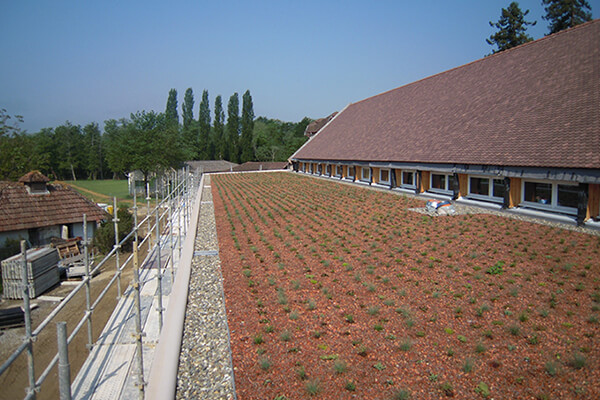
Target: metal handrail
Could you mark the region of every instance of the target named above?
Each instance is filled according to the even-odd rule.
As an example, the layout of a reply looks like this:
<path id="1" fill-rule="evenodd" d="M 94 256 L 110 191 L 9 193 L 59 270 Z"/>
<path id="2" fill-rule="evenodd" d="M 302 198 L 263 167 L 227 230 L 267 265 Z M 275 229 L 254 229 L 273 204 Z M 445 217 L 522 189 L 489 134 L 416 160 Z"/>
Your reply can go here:
<path id="1" fill-rule="evenodd" d="M 148 231 L 146 235 L 138 246 L 143 246 L 150 238 L 155 229 L 158 235 L 169 227 L 169 232 L 173 232 L 171 226 L 174 224 L 173 211 L 177 214 L 178 222 L 181 223 L 180 214 L 187 212 L 186 208 L 194 191 L 189 185 L 189 170 L 183 170 L 183 179 L 177 184 L 173 186 L 167 194 L 152 210 L 148 210 L 147 216 L 136 224 L 130 232 L 110 250 L 98 264 L 90 271 L 86 262 L 87 273 L 82 280 L 50 313 L 24 341 L 8 358 L 0 367 L 0 377 L 24 351 L 30 349 L 31 344 L 35 339 L 81 290 L 82 288 L 91 285 L 92 277 L 111 257 L 115 256 L 122 245 L 133 237 L 137 238 L 138 231 L 144 224 L 148 224 Z M 67 339 L 67 346 L 71 343 L 85 324 L 91 322 L 92 315 L 94 310 L 119 278 L 122 271 L 133 262 L 135 254 L 131 253 L 123 264 L 119 265 L 113 276 L 98 295 L 93 303 L 89 304 L 83 316 Z M 25 399 L 34 398 L 36 393 L 59 360 L 58 351 L 35 382 L 34 387 L 28 387 Z M 153 251 L 149 247 L 143 265 L 149 258 Z M 168 223 L 164 228 L 160 230 L 161 222 L 167 219 Z M 33 377 L 33 362 L 30 362 L 29 373 Z M 181 243 L 181 233 L 182 229 L 181 224 L 177 240 Z M 183 223 L 189 223 L 187 216 L 183 215 Z M 24 293 L 24 303 L 28 303 L 29 297 Z M 135 220 L 137 220 L 137 208 L 134 203 Z M 153 247 L 160 245 L 159 237 Z M 155 221 L 151 226 L 149 218 L 153 218 Z M 166 208 L 161 214 L 160 207 Z M 172 261 L 169 255 L 166 262 Z M 159 268 L 158 273 L 163 274 Z M 83 239 L 87 242 L 88 238 Z"/>

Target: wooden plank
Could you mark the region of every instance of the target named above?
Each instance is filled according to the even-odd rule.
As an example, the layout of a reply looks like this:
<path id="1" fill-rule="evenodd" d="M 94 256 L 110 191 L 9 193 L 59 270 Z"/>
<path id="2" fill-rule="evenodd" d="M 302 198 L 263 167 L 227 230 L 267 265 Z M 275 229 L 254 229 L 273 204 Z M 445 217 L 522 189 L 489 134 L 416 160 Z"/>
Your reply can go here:
<path id="1" fill-rule="evenodd" d="M 509 208 L 517 207 L 520 204 L 521 200 L 521 178 L 510 178 L 510 201 Z"/>
<path id="2" fill-rule="evenodd" d="M 588 189 L 588 203 L 587 207 L 586 220 L 600 216 L 600 184 L 589 184 Z"/>

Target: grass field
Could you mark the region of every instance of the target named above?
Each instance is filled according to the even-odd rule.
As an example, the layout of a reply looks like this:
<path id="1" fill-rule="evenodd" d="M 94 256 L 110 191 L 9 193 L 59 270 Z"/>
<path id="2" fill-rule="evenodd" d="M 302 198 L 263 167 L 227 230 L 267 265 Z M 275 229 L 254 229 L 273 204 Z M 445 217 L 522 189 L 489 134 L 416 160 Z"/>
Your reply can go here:
<path id="1" fill-rule="evenodd" d="M 91 200 L 95 202 L 111 203 L 114 196 L 120 202 L 124 201 L 128 202 L 132 200 L 132 196 L 129 195 L 128 190 L 128 182 L 125 180 L 78 180 L 76 181 L 65 181 L 59 182 L 70 186 Z"/>

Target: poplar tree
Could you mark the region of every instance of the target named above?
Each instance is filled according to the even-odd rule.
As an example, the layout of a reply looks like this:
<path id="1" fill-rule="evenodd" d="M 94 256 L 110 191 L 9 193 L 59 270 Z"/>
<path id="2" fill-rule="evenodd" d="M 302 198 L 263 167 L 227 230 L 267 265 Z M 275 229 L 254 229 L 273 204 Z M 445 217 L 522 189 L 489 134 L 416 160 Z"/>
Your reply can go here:
<path id="1" fill-rule="evenodd" d="M 525 33 L 527 26 L 534 26 L 536 21 L 530 22 L 526 21 L 525 17 L 529 12 L 529 10 L 522 12 L 517 2 L 511 2 L 507 9 L 502 9 L 500 18 L 497 23 L 489 22 L 490 26 L 497 28 L 498 32 L 490 36 L 486 41 L 488 44 L 497 46 L 498 50 L 492 50 L 492 53 L 500 52 L 520 45 L 533 40 L 533 38 Z"/>
<path id="2" fill-rule="evenodd" d="M 188 88 L 185 93 L 182 108 L 182 117 L 183 121 L 182 134 L 183 141 L 185 145 L 188 157 L 192 159 L 199 159 L 199 144 L 197 138 L 197 131 L 193 115 L 194 98 L 192 89 Z"/>
<path id="3" fill-rule="evenodd" d="M 178 126 L 179 122 L 177 107 L 177 92 L 174 88 L 169 91 L 169 93 L 166 106 L 165 115 L 168 122 Z"/>
<path id="4" fill-rule="evenodd" d="M 592 19 L 591 8 L 590 4 L 585 0 L 541 0 L 547 15 L 541 18 L 549 22 L 549 35 L 560 31 L 583 23 Z"/>
<path id="5" fill-rule="evenodd" d="M 214 111 L 215 117 L 213 127 L 213 140 L 210 141 L 213 143 L 214 151 L 214 156 L 213 158 L 222 160 L 224 157 L 224 152 L 225 148 L 224 144 L 224 113 L 222 103 L 222 98 L 219 94 L 215 99 L 215 107 Z"/>
<path id="6" fill-rule="evenodd" d="M 237 163 L 239 162 L 239 146 L 238 148 L 240 122 L 239 111 L 239 96 L 236 91 L 229 99 L 228 108 L 228 114 L 226 128 L 226 135 L 224 157 L 227 160 Z"/>
<path id="7" fill-rule="evenodd" d="M 252 161 L 255 159 L 254 149 L 252 144 L 254 125 L 254 115 L 252 98 L 249 89 L 243 94 L 242 101 L 241 132 L 240 145 L 241 154 L 240 159 L 241 163 Z"/>
<path id="8" fill-rule="evenodd" d="M 212 152 L 210 149 L 210 127 L 211 121 L 209 104 L 208 91 L 204 90 L 202 94 L 202 97 L 199 108 L 198 131 L 199 153 L 200 159 L 210 159 L 214 158 L 214 146 Z"/>
<path id="9" fill-rule="evenodd" d="M 188 88 L 185 93 L 184 97 L 184 101 L 182 105 L 182 109 L 183 127 L 185 129 L 191 127 L 193 119 L 193 113 L 194 99 L 193 92 L 192 88 Z"/>

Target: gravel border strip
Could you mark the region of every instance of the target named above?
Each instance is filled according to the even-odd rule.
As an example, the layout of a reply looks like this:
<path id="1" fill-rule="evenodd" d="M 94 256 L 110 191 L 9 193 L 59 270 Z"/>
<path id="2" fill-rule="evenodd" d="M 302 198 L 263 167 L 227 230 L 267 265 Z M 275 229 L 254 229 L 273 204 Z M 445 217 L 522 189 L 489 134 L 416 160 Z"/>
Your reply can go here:
<path id="1" fill-rule="evenodd" d="M 229 330 L 227 319 L 219 255 L 213 255 L 215 250 L 219 251 L 209 175 L 205 175 L 205 180 L 194 249 L 196 254 L 192 260 L 192 271 L 189 285 L 188 298 L 177 380 L 176 399 L 236 399 Z"/>

